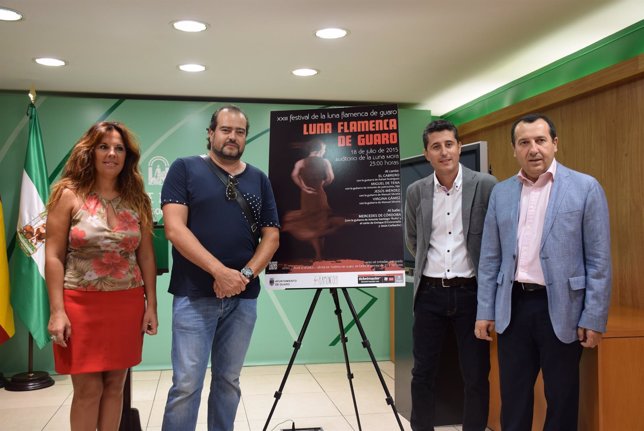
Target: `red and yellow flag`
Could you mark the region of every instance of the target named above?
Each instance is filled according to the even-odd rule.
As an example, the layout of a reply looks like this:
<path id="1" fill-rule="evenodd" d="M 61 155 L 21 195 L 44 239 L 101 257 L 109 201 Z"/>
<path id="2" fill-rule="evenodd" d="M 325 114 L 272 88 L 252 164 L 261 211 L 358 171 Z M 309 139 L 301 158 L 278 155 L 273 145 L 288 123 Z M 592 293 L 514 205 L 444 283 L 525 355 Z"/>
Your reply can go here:
<path id="1" fill-rule="evenodd" d="M 9 274 L 6 247 L 4 223 L 3 215 L 2 201 L 0 197 L 0 344 L 12 337 L 15 332 L 14 320 L 13 315 L 13 310 L 10 301 Z"/>

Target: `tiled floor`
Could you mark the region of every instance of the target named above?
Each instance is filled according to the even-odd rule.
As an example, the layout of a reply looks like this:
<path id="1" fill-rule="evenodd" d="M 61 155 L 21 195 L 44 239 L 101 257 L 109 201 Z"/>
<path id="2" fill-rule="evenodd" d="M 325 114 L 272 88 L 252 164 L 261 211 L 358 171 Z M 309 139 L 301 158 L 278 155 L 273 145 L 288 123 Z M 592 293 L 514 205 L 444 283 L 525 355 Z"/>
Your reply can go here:
<path id="1" fill-rule="evenodd" d="M 267 430 L 274 431 L 290 428 L 293 420 L 298 428 L 317 426 L 326 431 L 344 431 L 359 430 L 346 377 L 345 364 L 296 365 L 292 369 L 280 400 Z M 5 431 L 56 431 L 69 429 L 69 413 L 72 396 L 71 382 L 67 376 L 55 376 L 56 384 L 50 388 L 29 392 L 10 392 L 0 388 L 0 430 Z M 235 431 L 261 431 L 274 401 L 273 394 L 278 388 L 287 366 L 257 366 L 244 368 L 241 376 L 242 400 L 239 406 L 235 423 Z M 371 363 L 351 363 L 362 431 L 394 431 L 399 429 L 390 406 L 386 405 L 384 392 Z M 162 418 L 168 390 L 171 384 L 171 371 L 134 371 L 132 387 L 133 407 L 138 409 L 143 430 L 156 431 L 161 429 Z M 389 390 L 394 394 L 394 365 L 390 361 L 379 364 Z M 207 390 L 203 390 L 197 430 L 206 430 L 206 412 Z M 442 431 L 461 430 L 458 426 L 436 428 Z M 405 430 L 410 430 L 409 422 L 400 416 Z M 208 377 L 204 388 L 210 384 Z"/>

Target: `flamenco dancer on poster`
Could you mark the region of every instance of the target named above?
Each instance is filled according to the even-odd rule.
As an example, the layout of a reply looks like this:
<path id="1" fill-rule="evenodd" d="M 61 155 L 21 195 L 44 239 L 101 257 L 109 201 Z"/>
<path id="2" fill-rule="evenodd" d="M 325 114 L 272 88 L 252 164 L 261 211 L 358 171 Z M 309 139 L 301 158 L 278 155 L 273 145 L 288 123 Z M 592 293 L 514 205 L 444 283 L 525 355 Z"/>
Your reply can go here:
<path id="1" fill-rule="evenodd" d="M 334 175 L 331 163 L 323 157 L 326 150 L 326 144 L 320 140 L 313 140 L 307 144 L 308 156 L 296 162 L 291 175 L 292 180 L 300 189 L 300 209 L 287 212 L 283 219 L 283 231 L 289 233 L 299 240 L 309 242 L 315 251 L 315 260 L 321 260 L 326 236 L 343 226 L 345 222 L 344 217 L 334 216 L 333 212 L 328 203 L 326 192 L 324 188 L 334 180 Z"/>

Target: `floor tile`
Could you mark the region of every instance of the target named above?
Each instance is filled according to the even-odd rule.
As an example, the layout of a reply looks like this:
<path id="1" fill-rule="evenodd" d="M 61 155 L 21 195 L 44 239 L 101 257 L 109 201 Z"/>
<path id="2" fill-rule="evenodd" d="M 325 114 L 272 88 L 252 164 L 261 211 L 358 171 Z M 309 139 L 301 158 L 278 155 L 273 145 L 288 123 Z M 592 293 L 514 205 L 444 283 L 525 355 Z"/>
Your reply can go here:
<path id="1" fill-rule="evenodd" d="M 279 400 L 275 410 L 273 416 L 287 418 L 302 418 L 324 416 L 339 416 L 341 413 L 326 395 L 322 393 L 302 393 L 294 394 L 285 392 Z M 259 395 L 242 395 L 245 406 L 247 416 L 249 420 L 263 419 L 267 418 L 274 402 L 273 396 L 261 394 Z"/>
<path id="2" fill-rule="evenodd" d="M 356 402 L 360 414 L 389 413 L 393 414 L 393 410 L 386 402 L 386 398 L 384 392 L 374 391 L 363 391 L 355 393 Z M 355 410 L 351 393 L 349 390 L 338 392 L 328 392 L 327 394 L 334 404 L 344 416 L 355 415 Z"/>
<path id="3" fill-rule="evenodd" d="M 71 405 L 62 405 L 54 414 L 43 429 L 43 431 L 68 431 L 70 427 L 70 411 Z"/>
<path id="4" fill-rule="evenodd" d="M 161 371 L 133 371 L 131 376 L 133 382 L 145 380 L 151 380 L 158 381 L 160 377 L 161 373 Z"/>
<path id="5" fill-rule="evenodd" d="M 236 420 L 234 423 L 234 431 L 251 431 L 251 429 L 249 425 L 247 420 L 243 419 L 245 420 L 241 421 Z"/>
<path id="6" fill-rule="evenodd" d="M 71 377 L 68 375 L 53 375 L 51 376 L 55 383 L 55 385 L 70 385 L 72 384 Z"/>
<path id="7" fill-rule="evenodd" d="M 149 380 L 141 380 L 137 381 L 132 381 L 132 401 L 142 401 L 146 400 L 153 401 L 156 397 L 159 384 L 159 381 Z"/>
<path id="8" fill-rule="evenodd" d="M 366 414 L 360 413 L 360 421 L 363 431 L 394 431 L 401 430 L 393 412 L 388 412 L 390 413 Z M 357 424 L 356 415 L 346 415 L 347 419 L 351 425 L 355 430 L 359 429 Z M 410 431 L 411 429 L 408 421 L 400 415 L 399 417 L 404 431 Z M 436 431 L 440 430 L 438 427 Z"/>
<path id="9" fill-rule="evenodd" d="M 59 385 L 55 384 L 47 388 L 31 391 L 23 391 L 15 392 L 4 390 L 0 390 L 0 410 L 22 408 L 28 408 L 48 406 L 54 406 L 59 407 L 69 397 L 70 399 L 73 390 L 71 385 L 63 384 Z"/>
<path id="10" fill-rule="evenodd" d="M 241 376 L 254 375 L 266 375 L 273 374 L 283 376 L 287 368 L 287 365 L 273 365 L 269 366 L 247 366 L 242 369 Z M 295 364 L 291 368 L 289 375 L 296 374 L 309 373 L 307 366 L 303 365 L 299 365 Z"/>
<path id="11" fill-rule="evenodd" d="M 173 370 L 162 370 L 160 376 L 160 381 L 165 382 L 169 381 L 170 383 L 172 380 Z"/>
<path id="12" fill-rule="evenodd" d="M 39 406 L 38 408 L 28 407 L 6 408 L 0 409 L 0 422 L 2 431 L 42 431 L 49 421 L 61 406 Z"/>
<path id="13" fill-rule="evenodd" d="M 381 361 L 378 362 L 379 368 L 380 368 L 382 373 L 387 375 L 394 380 L 395 376 L 395 363 L 388 361 L 379 362 Z"/>
<path id="14" fill-rule="evenodd" d="M 346 363 L 332 363 L 330 364 L 307 364 L 306 367 L 312 374 L 323 373 L 337 373 L 346 374 Z M 354 374 L 360 374 L 366 372 L 370 372 L 374 370 L 373 364 L 370 362 L 350 362 L 350 368 Z"/>
<path id="15" fill-rule="evenodd" d="M 290 430 L 292 426 L 293 420 L 295 421 L 295 426 L 299 428 L 312 427 L 320 427 L 325 431 L 352 431 L 354 430 L 343 416 L 326 416 L 324 417 L 314 417 L 294 419 L 273 418 L 267 427 L 267 431 L 273 431 Z M 252 420 L 250 431 L 262 431 L 265 424 L 265 419 L 261 420 Z"/>
<path id="16" fill-rule="evenodd" d="M 341 374 L 337 373 L 315 373 L 313 376 L 319 385 L 327 392 L 350 391 L 349 379 L 347 377 L 346 372 Z M 367 371 L 363 371 L 359 374 L 354 374 L 352 381 L 355 391 L 380 391 L 385 397 L 385 391 L 376 373 L 371 373 Z M 387 375 L 383 375 L 383 379 L 390 394 L 394 393 L 394 380 Z"/>
<path id="17" fill-rule="evenodd" d="M 161 427 L 165 408 L 166 401 L 164 397 L 164 399 L 155 399 L 152 406 L 148 420 L 147 425 L 148 429 L 155 427 Z"/>
<path id="18" fill-rule="evenodd" d="M 151 412 L 153 404 L 153 400 L 133 400 L 131 407 L 137 410 L 139 415 L 140 423 L 143 429 L 147 426 Z"/>
<path id="19" fill-rule="evenodd" d="M 278 374 L 270 374 L 266 375 L 260 374 L 252 374 L 250 375 L 242 375 L 240 381 L 242 393 L 246 395 L 261 394 L 268 394 L 272 395 L 279 389 L 282 382 L 283 376 Z M 315 379 L 308 373 L 304 374 L 289 374 L 282 392 L 287 393 L 320 392 L 324 391 Z"/>

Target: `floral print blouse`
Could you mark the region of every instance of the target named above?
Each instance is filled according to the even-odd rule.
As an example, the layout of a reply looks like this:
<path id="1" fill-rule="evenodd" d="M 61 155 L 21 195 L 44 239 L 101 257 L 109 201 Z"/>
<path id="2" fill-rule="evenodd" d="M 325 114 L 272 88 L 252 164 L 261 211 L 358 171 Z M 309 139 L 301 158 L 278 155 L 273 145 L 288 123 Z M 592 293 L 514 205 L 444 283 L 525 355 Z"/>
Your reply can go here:
<path id="1" fill-rule="evenodd" d="M 136 259 L 136 253 L 141 237 L 139 218 L 135 212 L 120 205 L 121 201 L 120 196 L 108 202 L 94 193 L 90 193 L 79 211 L 72 217 L 69 235 L 65 267 L 64 288 L 93 291 L 110 291 L 123 290 L 143 286 L 142 275 Z M 113 207 L 117 222 L 114 227 L 109 227 L 106 209 L 109 204 Z"/>

